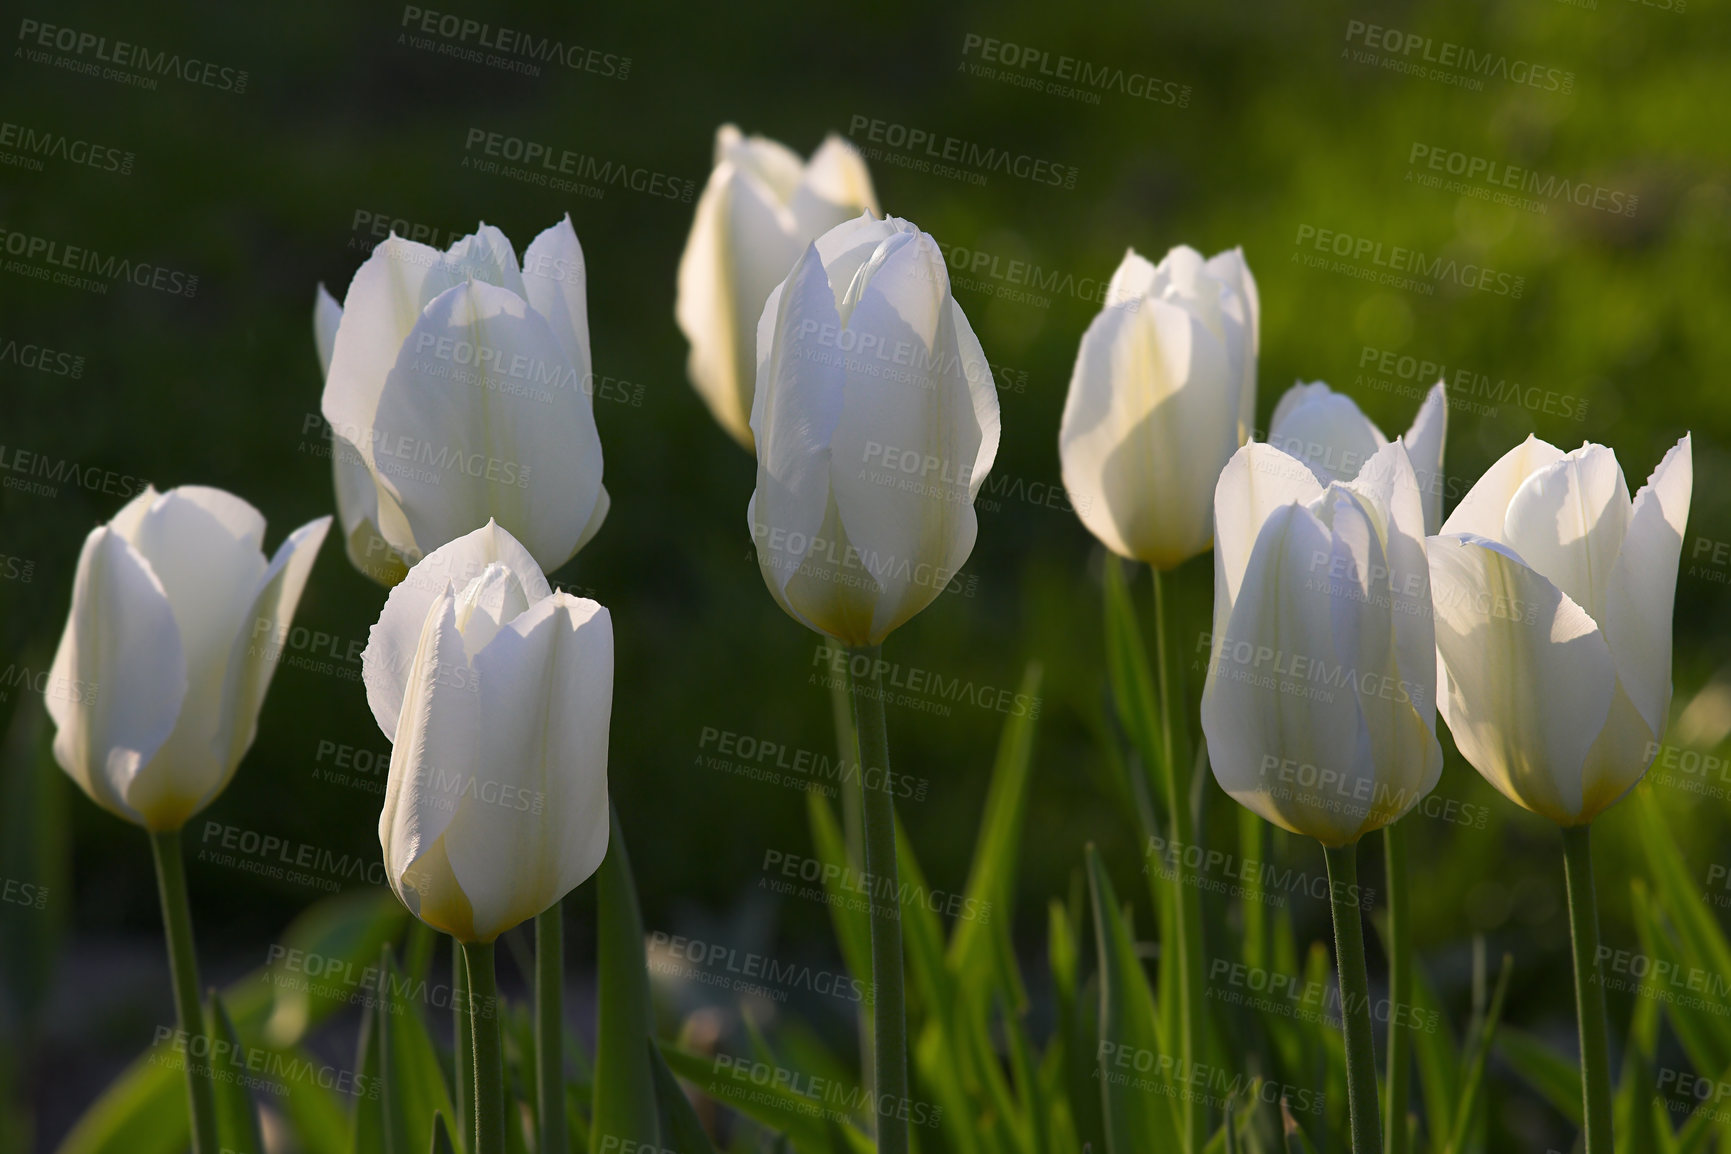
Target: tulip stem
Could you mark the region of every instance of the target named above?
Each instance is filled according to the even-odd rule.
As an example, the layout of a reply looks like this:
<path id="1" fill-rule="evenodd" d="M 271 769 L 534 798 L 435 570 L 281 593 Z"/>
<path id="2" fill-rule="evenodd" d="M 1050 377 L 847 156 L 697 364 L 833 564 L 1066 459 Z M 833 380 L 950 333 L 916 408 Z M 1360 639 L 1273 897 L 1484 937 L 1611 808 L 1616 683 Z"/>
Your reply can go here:
<path id="1" fill-rule="evenodd" d="M 1585 1154 L 1609 1154 L 1612 1149 L 1612 1099 L 1608 1034 L 1604 988 L 1598 969 L 1599 931 L 1595 884 L 1591 861 L 1589 824 L 1562 828 L 1573 955 L 1585 1125 Z"/>
<path id="2" fill-rule="evenodd" d="M 502 1059 L 498 1017 L 493 942 L 463 942 L 462 947 L 468 972 L 474 1080 L 475 1145 L 471 1154 L 505 1154 L 505 1126 Z"/>
<path id="3" fill-rule="evenodd" d="M 1183 671 L 1180 663 L 1175 602 L 1159 568 L 1152 568 L 1158 701 L 1161 715 L 1161 756 L 1165 762 L 1163 778 L 1172 846 L 1180 847 L 1172 874 L 1178 939 L 1170 956 L 1175 957 L 1177 998 L 1180 1008 L 1180 1059 L 1187 1078 L 1196 1068 L 1205 1013 L 1200 980 L 1202 969 L 1202 923 L 1198 888 L 1190 874 L 1190 847 L 1196 845 L 1190 811 L 1190 743 L 1184 708 Z M 1198 1154 L 1206 1141 L 1206 1121 L 1196 1095 L 1186 1094 L 1180 1098 L 1186 1151 Z"/>
<path id="4" fill-rule="evenodd" d="M 454 1026 L 453 1040 L 456 1130 L 466 1145 L 474 1131 L 474 1107 L 475 1089 L 473 1063 L 472 1000 L 469 987 L 466 962 L 461 943 L 452 938 L 452 999 Z"/>
<path id="5" fill-rule="evenodd" d="M 908 1096 L 903 960 L 898 894 L 895 815 L 892 795 L 886 788 L 869 786 L 868 781 L 890 781 L 887 734 L 882 695 L 863 678 L 852 677 L 853 715 L 859 748 L 866 872 L 871 895 L 871 941 L 874 1005 L 874 1091 L 878 1154 L 905 1154 L 910 1149 L 905 1106 Z M 866 659 L 868 669 L 877 667 L 881 646 L 853 646 L 852 654 Z"/>
<path id="6" fill-rule="evenodd" d="M 1387 895 L 1390 1012 L 1386 1048 L 1386 1092 L 1384 1133 L 1388 1154 L 1408 1154 L 1408 1132 L 1410 1035 L 1401 1024 L 1403 1008 L 1412 1002 L 1412 960 L 1410 944 L 1409 895 L 1405 838 L 1401 823 L 1397 821 L 1382 829 L 1385 854 L 1385 887 Z"/>
<path id="7" fill-rule="evenodd" d="M 858 746 L 852 715 L 852 704 L 849 680 L 845 677 L 831 680 L 832 718 L 836 734 L 840 764 L 845 765 L 857 758 Z M 848 867 L 858 873 L 863 872 L 862 797 L 850 789 L 841 792 L 843 832 Z M 865 1071 L 873 1068 L 872 1007 L 861 1005 L 858 1010 L 860 1070 Z"/>
<path id="8" fill-rule="evenodd" d="M 195 1060 L 193 1040 L 205 1034 L 197 963 L 179 829 L 150 832 L 179 1028 L 187 1042 L 185 1063 L 194 1154 L 217 1154 L 218 1145 L 213 1088 L 207 1067 Z"/>
<path id="9" fill-rule="evenodd" d="M 1372 1020 L 1357 879 L 1357 842 L 1338 847 L 1324 847 L 1330 885 L 1346 1062 L 1352 1154 L 1381 1154 Z"/>
<path id="10" fill-rule="evenodd" d="M 535 918 L 536 941 L 535 980 L 536 1015 L 535 1038 L 538 1088 L 539 1154 L 566 1154 L 568 1147 L 564 1110 L 562 1042 L 563 942 L 562 899 Z"/>

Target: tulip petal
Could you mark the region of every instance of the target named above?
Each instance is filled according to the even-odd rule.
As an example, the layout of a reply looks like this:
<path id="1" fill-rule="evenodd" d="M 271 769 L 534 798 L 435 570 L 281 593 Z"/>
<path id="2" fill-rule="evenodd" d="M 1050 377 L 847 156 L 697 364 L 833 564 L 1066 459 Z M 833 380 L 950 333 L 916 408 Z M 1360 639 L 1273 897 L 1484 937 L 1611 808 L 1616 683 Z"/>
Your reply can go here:
<path id="1" fill-rule="evenodd" d="M 1561 450 L 1529 434 L 1527 439 L 1504 455 L 1482 475 L 1443 523 L 1442 533 L 1446 535 L 1471 535 L 1505 543 L 1505 515 L 1514 493 L 1531 473 L 1562 459 L 1564 455 Z"/>
<path id="2" fill-rule="evenodd" d="M 143 556 L 109 525 L 91 531 L 80 552 L 73 584 L 71 610 L 44 688 L 45 705 L 57 728 L 53 746 L 56 761 L 93 800 L 126 820 L 149 825 L 151 817 L 134 809 L 127 799 L 130 784 L 140 768 L 149 763 L 174 730 L 187 690 L 186 667 L 174 614 L 165 590 Z"/>
<path id="3" fill-rule="evenodd" d="M 1425 534 L 1432 535 L 1438 533 L 1442 522 L 1442 509 L 1446 480 L 1443 470 L 1448 414 L 1445 384 L 1440 380 L 1428 392 L 1412 425 L 1403 438 L 1423 500 Z"/>
<path id="4" fill-rule="evenodd" d="M 614 658 L 610 614 L 594 602 L 557 592 L 512 622 L 476 658 L 483 722 L 477 783 L 463 792 L 443 842 L 457 882 L 471 902 L 475 935 L 484 941 L 548 908 L 597 870 L 607 849 L 609 828 L 607 761 Z"/>
<path id="5" fill-rule="evenodd" d="M 878 217 L 880 213 L 868 166 L 856 147 L 843 138 L 832 133 L 828 135 L 806 165 L 801 184 L 789 204 L 807 235 L 818 236 L 863 209 Z"/>
<path id="6" fill-rule="evenodd" d="M 530 605 L 550 595 L 551 587 L 528 550 L 499 524 L 490 520 L 483 527 L 447 543 L 426 556 L 390 592 L 378 621 L 371 627 L 368 644 L 362 655 L 362 671 L 368 702 L 382 731 L 388 736 L 396 734 L 427 615 L 448 589 L 462 590 L 494 563 L 502 564 L 516 576 Z"/>
<path id="7" fill-rule="evenodd" d="M 1511 800 L 1558 823 L 1574 824 L 1583 808 L 1582 767 L 1608 716 L 1618 678 L 1604 635 L 1583 608 L 1503 544 L 1478 536 L 1446 534 L 1430 539 L 1428 550 L 1441 677 L 1437 703 L 1461 752 L 1478 771 Z"/>
<path id="8" fill-rule="evenodd" d="M 1216 623 L 1222 625 L 1237 599 L 1250 558 L 1267 520 L 1277 508 L 1294 503 L 1310 504 L 1324 492 L 1309 469 L 1298 460 L 1266 444 L 1251 442 L 1238 449 L 1220 472 L 1213 500 L 1216 571 Z"/>
<path id="9" fill-rule="evenodd" d="M 726 233 L 728 183 L 732 173 L 716 168 L 697 202 L 692 228 L 678 266 L 675 317 L 690 346 L 687 362 L 687 374 L 718 423 L 746 448 L 752 444 L 748 412 L 742 412 L 744 392 L 739 382 L 739 342 L 735 309 L 742 309 L 749 317 L 751 308 L 737 297 L 727 262 L 728 244 Z M 755 384 L 755 338 L 750 343 Z"/>
<path id="10" fill-rule="evenodd" d="M 1331 481 L 1350 481 L 1388 440 L 1348 395 L 1334 392 L 1323 381 L 1309 384 L 1296 384 L 1285 392 L 1273 413 L 1267 443 L 1305 462 L 1324 486 Z"/>
<path id="11" fill-rule="evenodd" d="M 1503 539 L 1532 568 L 1550 580 L 1597 621 L 1603 619 L 1607 592 L 1632 510 L 1623 474 L 1613 452 L 1604 446 L 1586 445 L 1529 474 L 1512 495 L 1505 516 Z"/>
<path id="12" fill-rule="evenodd" d="M 1601 622 L 1618 669 L 1619 679 L 1652 734 L 1659 735 L 1665 730 L 1671 695 L 1673 611 L 1681 546 L 1692 495 L 1692 439 L 1686 434 L 1666 455 L 1636 495 L 1624 538 L 1607 585 L 1606 607 Z"/>
<path id="13" fill-rule="evenodd" d="M 840 322 L 823 265 L 815 245 L 808 247 L 788 279 L 766 303 L 759 346 L 767 358 L 760 364 L 751 425 L 757 443 L 757 484 L 748 511 L 748 525 L 757 549 L 759 564 L 774 595 L 786 606 L 784 589 L 810 552 L 829 503 L 831 441 L 843 410 L 845 383 L 839 359 L 799 333 L 840 332 Z"/>
<path id="14" fill-rule="evenodd" d="M 568 560 L 592 515 L 602 479 L 602 452 L 591 406 L 576 372 L 547 322 L 517 294 L 474 279 L 446 291 L 427 306 L 390 374 L 373 422 L 375 471 L 400 502 L 413 540 L 391 540 L 401 550 L 450 540 L 493 518 L 509 529 L 548 571 Z M 379 525 L 390 540 L 391 525 Z"/>
<path id="15" fill-rule="evenodd" d="M 1131 248 L 1127 248 L 1125 255 L 1109 280 L 1103 305 L 1107 307 L 1139 299 L 1154 291 L 1156 280 L 1156 269 L 1154 264 Z"/>
<path id="16" fill-rule="evenodd" d="M 447 587 L 429 606 L 421 632 L 404 671 L 407 685 L 398 726 L 391 733 L 393 748 L 379 830 L 387 876 L 399 899 L 421 920 L 464 941 L 476 940 L 470 903 L 449 867 L 443 839 L 461 805 L 466 785 L 478 774 L 492 771 L 481 763 L 482 721 L 478 678 L 467 660 L 455 617 L 455 593 Z"/>
<path id="17" fill-rule="evenodd" d="M 522 276 L 527 302 L 547 321 L 577 376 L 585 396 L 593 404 L 591 371 L 592 367 L 586 300 L 586 265 L 582 247 L 567 213 L 561 220 L 538 235 L 525 252 Z"/>
<path id="18" fill-rule="evenodd" d="M 1313 679 L 1336 663 L 1335 625 L 1351 611 L 1342 612 L 1326 583 L 1315 580 L 1315 556 L 1333 557 L 1338 546 L 1334 536 L 1306 507 L 1294 504 L 1273 509 L 1255 538 L 1240 592 L 1223 633 L 1216 636 L 1202 702 L 1202 719 L 1214 774 L 1225 792 L 1274 823 L 1334 845 L 1350 843 L 1377 813 L 1375 764 L 1357 694 L 1346 689 L 1318 687 Z"/>
<path id="19" fill-rule="evenodd" d="M 385 539 L 377 527 L 387 508 L 393 513 L 392 522 L 403 527 L 398 536 L 406 537 L 408 531 L 394 497 L 381 491 L 371 471 L 352 442 L 333 432 L 331 443 L 334 487 L 346 554 L 357 570 L 388 588 L 403 578 L 409 567 L 407 559 Z"/>
<path id="20" fill-rule="evenodd" d="M 321 377 L 328 375 L 337 332 L 342 318 L 342 307 L 328 291 L 321 281 L 317 286 L 313 318 L 315 342 L 321 370 Z"/>
<path id="21" fill-rule="evenodd" d="M 610 497 L 604 484 L 600 486 L 596 502 L 589 523 L 584 527 L 577 543 L 577 549 L 581 550 L 598 533 L 604 522 L 610 507 Z"/>
<path id="22" fill-rule="evenodd" d="M 246 625 L 235 638 L 228 659 L 217 740 L 217 758 L 225 773 L 208 786 L 193 813 L 224 789 L 256 736 L 258 716 L 283 648 L 283 642 L 332 519 L 327 515 L 302 525 L 285 539 L 272 559 L 246 615 Z"/>

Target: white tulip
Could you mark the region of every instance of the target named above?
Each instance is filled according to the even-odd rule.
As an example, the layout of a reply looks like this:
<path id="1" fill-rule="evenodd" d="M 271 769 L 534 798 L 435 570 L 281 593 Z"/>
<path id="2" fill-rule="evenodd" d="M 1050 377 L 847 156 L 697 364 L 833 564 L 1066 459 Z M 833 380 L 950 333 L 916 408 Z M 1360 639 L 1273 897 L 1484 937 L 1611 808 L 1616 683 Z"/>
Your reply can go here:
<path id="1" fill-rule="evenodd" d="M 999 415 L 994 379 L 975 335 L 951 294 L 945 263 L 935 241 L 907 221 L 863 215 L 822 235 L 805 253 L 765 304 L 758 332 L 758 379 L 752 418 L 759 472 L 747 515 L 763 576 L 777 602 L 796 619 L 848 645 L 873 645 L 936 598 L 948 586 L 972 550 L 977 528 L 973 502 L 998 451 Z"/>
<path id="2" fill-rule="evenodd" d="M 318 339 L 335 319 L 322 406 L 332 430 L 338 497 L 350 553 L 363 570 L 389 581 L 403 558 L 411 561 L 493 519 L 516 534 L 544 568 L 553 569 L 567 560 L 597 531 L 608 507 L 593 408 L 584 257 L 568 216 L 532 241 L 520 270 L 514 250 L 500 230 L 484 225 L 444 252 L 395 236 L 379 244 L 356 274 L 340 311 L 320 300 L 314 312 Z M 375 557 L 375 534 L 401 557 Z"/>
<path id="3" fill-rule="evenodd" d="M 1404 446 L 1398 441 L 1376 449 L 1355 479 L 1321 485 L 1303 463 L 1266 444 L 1249 443 L 1235 454 L 1220 476 L 1216 494 L 1215 598 L 1211 656 L 1202 702 L 1202 721 L 1213 771 L 1222 788 L 1243 804 L 1283 828 L 1340 847 L 1394 821 L 1429 793 L 1441 774 L 1442 754 L 1435 733 L 1437 663 L 1429 604 L 1423 514 L 1416 481 Z"/>
<path id="4" fill-rule="evenodd" d="M 1105 304 L 1082 338 L 1061 422 L 1059 445 L 1064 483 L 1086 528 L 1117 554 L 1167 570 L 1209 549 L 1212 539 L 1212 495 L 1220 471 L 1236 449 L 1248 439 L 1254 419 L 1259 305 L 1255 282 L 1238 248 L 1207 259 L 1182 245 L 1171 250 L 1157 267 L 1130 249 L 1109 284 Z"/>
<path id="5" fill-rule="evenodd" d="M 1568 454 L 1531 436 L 1492 466 L 1455 509 L 1429 547 L 1439 663 L 1444 673 L 1438 704 L 1461 753 L 1510 800 L 1563 826 L 1584 825 L 1623 796 L 1646 773 L 1664 732 L 1670 703 L 1673 604 L 1682 539 L 1692 493 L 1692 439 L 1686 434 L 1666 455 L 1631 502 L 1620 465 L 1611 449 L 1589 443 Z"/>
<path id="6" fill-rule="evenodd" d="M 1271 420 L 1268 443 L 1305 462 L 1321 483 L 1350 479 L 1389 440 L 1348 395 L 1332 391 L 1325 382 L 1293 384 L 1279 400 Z M 1430 389 L 1410 429 L 1402 437 L 1422 493 L 1427 534 L 1435 534 L 1441 525 L 1444 484 L 1442 469 L 1447 427 L 1447 405 L 1444 382 L 1440 381 Z"/>
<path id="7" fill-rule="evenodd" d="M 764 303 L 811 241 L 863 211 L 878 215 L 877 203 L 866 163 L 854 147 L 838 136 L 830 135 L 807 163 L 783 145 L 761 136 L 745 137 L 729 123 L 717 131 L 714 168 L 698 202 L 694 221 L 678 270 L 676 319 L 691 345 L 687 373 L 719 424 L 747 449 L 754 448 L 750 424 L 757 367 L 756 332 Z"/>
<path id="8" fill-rule="evenodd" d="M 69 615 L 45 689 L 47 708 L 57 728 L 53 749 L 58 763 L 95 802 L 127 820 L 154 831 L 176 830 L 224 790 L 256 735 L 258 716 L 305 582 L 332 519 L 321 517 L 294 531 L 268 561 L 262 550 L 266 521 L 250 503 L 219 489 L 186 485 L 161 494 L 149 487 L 88 536 L 79 555 Z"/>
<path id="9" fill-rule="evenodd" d="M 464 941 L 486 941 L 549 908 L 597 869 L 606 853 L 609 831 L 607 759 L 613 680 L 613 635 L 609 612 L 596 602 L 554 591 L 528 550 L 496 522 L 488 524 L 429 553 L 392 590 L 361 659 L 369 704 L 393 748 L 379 833 L 390 885 L 411 912 L 429 925 Z"/>

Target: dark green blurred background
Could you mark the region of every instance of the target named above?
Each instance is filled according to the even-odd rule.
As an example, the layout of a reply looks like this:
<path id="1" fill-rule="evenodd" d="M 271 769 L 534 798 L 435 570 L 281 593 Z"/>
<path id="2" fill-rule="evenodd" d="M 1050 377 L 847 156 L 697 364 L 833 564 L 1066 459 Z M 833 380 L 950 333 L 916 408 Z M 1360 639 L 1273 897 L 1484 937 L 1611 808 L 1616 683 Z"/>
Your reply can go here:
<path id="1" fill-rule="evenodd" d="M 310 425 L 322 391 L 309 320 L 318 281 L 341 297 L 383 218 L 453 239 L 486 219 L 518 245 L 569 211 L 587 253 L 595 373 L 629 383 L 595 401 L 613 507 L 603 532 L 558 577 L 611 608 L 619 643 L 611 772 L 651 930 L 714 927 L 767 907 L 780 951 L 834 959 L 822 906 L 768 901 L 757 887 L 765 851 L 808 852 L 801 793 L 697 765 L 706 727 L 823 753 L 833 748 L 828 692 L 811 682 L 815 641 L 767 597 L 744 529 L 754 465 L 712 422 L 684 377 L 685 343 L 673 320 L 674 276 L 693 205 L 612 186 L 599 198 L 561 194 L 464 168 L 466 136 L 482 128 L 703 184 L 717 124 L 730 120 L 808 153 L 829 133 L 874 117 L 1076 167 L 1073 190 L 991 173 L 983 186 L 873 162 L 880 204 L 937 236 L 957 263 L 1026 261 L 1084 286 L 1031 302 L 995 297 L 991 270 L 975 271 L 956 291 L 1001 379 L 1003 441 L 963 594 L 945 596 L 890 639 L 891 660 L 1007 688 L 1033 658 L 1045 671 L 1035 790 L 1016 927 L 1036 968 L 1044 948 L 1044 903 L 1068 889 L 1085 840 L 1108 847 L 1124 892 L 1135 891 L 1134 827 L 1106 769 L 1098 546 L 1069 512 L 1039 503 L 1058 478 L 1057 423 L 1078 340 L 1122 251 L 1243 246 L 1262 293 L 1259 421 L 1296 378 L 1347 390 L 1391 436 L 1407 428 L 1427 379 L 1372 373 L 1383 349 L 1565 397 L 1580 420 L 1510 400 L 1452 412 L 1447 461 L 1452 497 L 1528 432 L 1570 449 L 1589 438 L 1615 447 L 1634 488 L 1682 431 L 1693 430 L 1697 481 L 1677 598 L 1677 712 L 1725 661 L 1728 507 L 1731 335 L 1725 290 L 1731 234 L 1731 73 L 1723 7 L 1515 0 L 1387 5 L 1026 3 L 423 5 L 630 58 L 625 79 L 543 63 L 534 78 L 416 48 L 402 40 L 403 6 L 313 1 L 252 5 L 28 4 L 11 10 L 0 120 L 132 153 L 129 175 L 56 160 L 0 167 L 0 227 L 198 275 L 192 299 L 121 283 L 100 295 L 0 270 L 0 339 L 81 356 L 81 375 L 28 368 L 0 352 L 0 446 L 169 486 L 194 482 L 232 489 L 267 514 L 270 548 L 297 524 L 333 509 L 329 464 Z M 123 500 L 62 483 L 56 497 L 0 489 L 0 635 L 12 735 L 5 767 L 5 873 L 49 888 L 44 910 L 0 905 L 13 998 L 0 1018 L 17 1095 L 38 1101 L 44 1145 L 144 1041 L 167 992 L 144 837 L 89 803 L 47 761 L 41 697 L 14 683 L 17 668 L 45 669 L 61 627 L 80 539 Z M 1511 1021 L 1567 1044 L 1573 1033 L 1556 831 L 1493 794 L 1444 740 L 1450 759 L 1439 790 L 1488 820 L 1414 822 L 1418 941 L 1452 1005 L 1463 1006 L 1474 934 L 1516 957 Z M 359 687 L 357 655 L 384 593 L 353 571 L 333 538 L 318 562 L 295 623 L 334 637 L 333 674 L 286 664 L 276 675 L 251 755 L 206 818 L 346 853 L 377 855 L 378 794 L 316 779 L 337 745 L 387 751 Z M 947 716 L 891 707 L 891 741 L 899 768 L 930 782 L 928 798 L 901 808 L 934 887 L 961 887 L 1001 714 L 961 703 Z M 190 878 L 205 967 L 220 977 L 260 964 L 272 936 L 317 892 L 194 863 Z M 20 19 L 40 20 L 247 70 L 243 95 L 166 78 L 151 92 L 33 61 L 18 50 Z M 1353 60 L 1350 21 L 1393 27 L 1573 74 L 1570 96 L 1492 78 L 1477 92 Z M 1457 258 L 1523 279 L 1519 299 L 1443 283 L 1421 293 L 1305 266 L 1305 227 Z M 1184 107 L 1105 90 L 1094 103 L 970 74 L 969 33 L 1189 86 Z M 1550 198 L 1536 212 L 1426 185 L 1422 146 L 1637 197 L 1632 217 Z M 1626 876 L 1641 863 L 1628 814 L 1612 811 L 1597 842 L 1607 942 L 1632 947 Z M 1702 873 L 1729 854 L 1727 805 L 1670 786 L 1660 791 L 1690 863 Z M 1497 1100 L 1499 1133 L 1545 1136 L 1555 1117 L 1516 1085 Z M 1731 725 L 1731 707 L 1702 705 L 1677 743 L 1711 754 Z M 1184 573 L 1198 628 L 1206 628 L 1207 559 Z M 1212 834 L 1230 845 L 1232 805 L 1208 782 Z M 1325 936 L 1325 906 L 1295 899 L 1302 932 Z M 1280 860 L 1320 870 L 1314 847 L 1280 840 Z M 593 943 L 577 914 L 571 964 L 586 968 Z M 24 1020 L 42 1029 L 38 1056 L 18 1062 Z"/>

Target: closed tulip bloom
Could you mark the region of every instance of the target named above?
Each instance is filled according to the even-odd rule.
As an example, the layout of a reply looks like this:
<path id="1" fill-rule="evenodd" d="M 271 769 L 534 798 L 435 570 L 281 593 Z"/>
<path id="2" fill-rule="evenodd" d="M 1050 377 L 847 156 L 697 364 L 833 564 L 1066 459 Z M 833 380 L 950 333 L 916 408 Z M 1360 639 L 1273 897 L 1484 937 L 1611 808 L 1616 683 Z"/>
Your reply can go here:
<path id="1" fill-rule="evenodd" d="M 1118 555 L 1168 570 L 1209 548 L 1213 538 L 1211 497 L 1220 471 L 1236 449 L 1248 439 L 1254 419 L 1259 307 L 1255 282 L 1238 248 L 1206 260 L 1189 246 L 1172 249 L 1157 267 L 1130 249 L 1108 286 L 1105 306 L 1083 335 L 1062 418 L 1059 443 L 1064 483 L 1085 526 Z"/>
<path id="2" fill-rule="evenodd" d="M 808 248 L 765 305 L 758 333 L 759 367 L 752 417 L 759 471 L 747 515 L 762 572 L 775 600 L 794 618 L 848 645 L 872 645 L 932 602 L 951 582 L 972 550 L 977 528 L 973 502 L 998 451 L 999 415 L 995 384 L 982 349 L 951 292 L 942 255 L 933 239 L 905 220 L 866 215 L 827 232 Z"/>
<path id="3" fill-rule="evenodd" d="M 1569 454 L 1531 436 L 1489 468 L 1449 517 L 1429 547 L 1438 655 L 1445 674 L 1438 706 L 1466 760 L 1511 800 L 1565 827 L 1585 824 L 1618 800 L 1642 778 L 1658 747 L 1670 707 L 1673 602 L 1683 533 L 1692 494 L 1691 438 L 1687 434 L 1671 448 L 1632 501 L 1614 452 L 1590 442 Z"/>
<path id="4" fill-rule="evenodd" d="M 546 570 L 564 563 L 597 531 L 608 508 L 599 438 L 594 420 L 584 257 L 568 217 L 539 235 L 526 250 L 522 267 L 504 233 L 485 225 L 444 252 L 394 235 L 379 244 L 355 275 L 340 311 L 320 301 L 314 313 L 318 340 L 335 320 L 321 410 L 332 431 L 338 497 L 348 548 L 360 568 L 388 583 L 402 565 L 494 519 L 517 536 Z M 375 535 L 399 557 L 374 557 Z"/>
<path id="5" fill-rule="evenodd" d="M 1302 462 L 1264 443 L 1246 444 L 1222 471 L 1216 494 L 1215 602 L 1210 664 L 1203 696 L 1202 720 L 1214 773 L 1223 789 L 1252 810 L 1284 828 L 1338 848 L 1396 820 L 1434 788 L 1443 762 L 1435 730 L 1436 657 L 1428 596 L 1423 514 L 1413 471 L 1401 441 L 1376 449 L 1355 479 L 1321 485 Z"/>
<path id="6" fill-rule="evenodd" d="M 1388 439 L 1347 394 L 1333 392 L 1325 382 L 1297 383 L 1284 393 L 1274 410 L 1268 437 L 1269 444 L 1304 461 L 1323 485 L 1334 480 L 1350 480 Z M 1422 495 L 1427 535 L 1437 533 L 1442 521 L 1443 485 L 1442 467 L 1447 425 L 1447 406 L 1444 383 L 1440 381 L 1430 389 L 1412 425 L 1403 438 Z"/>
<path id="7" fill-rule="evenodd" d="M 484 942 L 549 908 L 596 870 L 606 853 L 609 831 L 607 756 L 613 680 L 613 637 L 609 612 L 596 602 L 553 591 L 529 551 L 496 522 L 488 524 L 429 553 L 392 590 L 361 659 L 369 704 L 393 749 L 379 831 L 388 880 L 407 908 L 428 925 L 466 942 Z"/>
<path id="8" fill-rule="evenodd" d="M 831 134 L 806 163 L 784 145 L 761 136 L 745 137 L 730 123 L 717 130 L 714 168 L 698 201 L 694 222 L 678 269 L 676 318 L 689 343 L 688 376 L 720 425 L 747 450 L 754 448 L 750 422 L 757 371 L 756 333 L 764 303 L 810 242 L 865 210 L 876 216 L 878 208 L 867 166 L 855 147 Z"/>
<path id="9" fill-rule="evenodd" d="M 162 494 L 149 487 L 87 536 L 78 559 L 70 612 L 45 689 L 46 707 L 57 728 L 53 749 L 57 762 L 94 801 L 119 816 L 152 831 L 175 831 L 225 789 L 255 736 L 259 713 L 306 580 L 331 519 L 317 518 L 290 534 L 270 559 L 262 551 L 266 522 L 253 505 L 220 489 L 185 485 Z"/>

